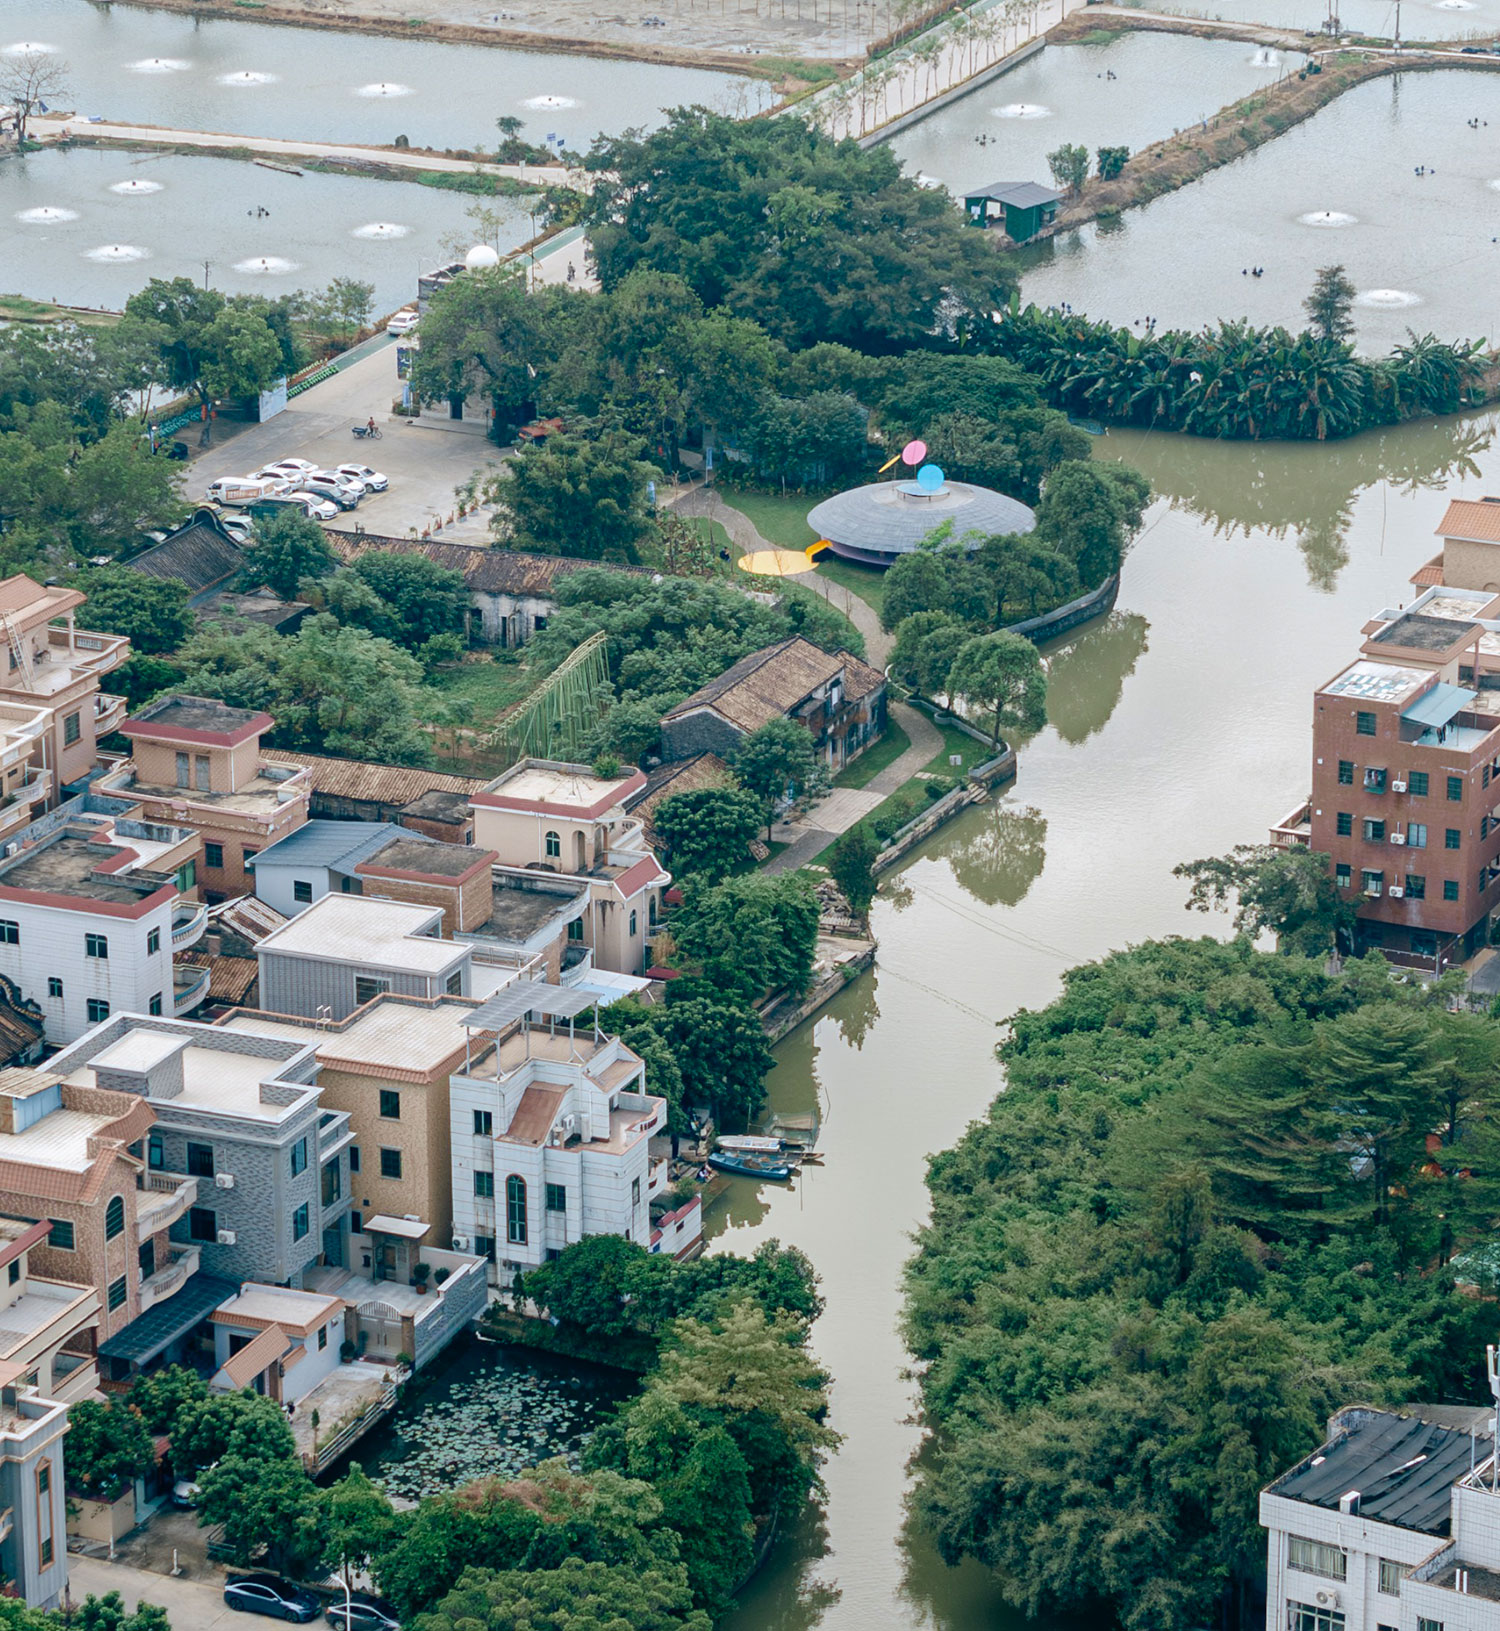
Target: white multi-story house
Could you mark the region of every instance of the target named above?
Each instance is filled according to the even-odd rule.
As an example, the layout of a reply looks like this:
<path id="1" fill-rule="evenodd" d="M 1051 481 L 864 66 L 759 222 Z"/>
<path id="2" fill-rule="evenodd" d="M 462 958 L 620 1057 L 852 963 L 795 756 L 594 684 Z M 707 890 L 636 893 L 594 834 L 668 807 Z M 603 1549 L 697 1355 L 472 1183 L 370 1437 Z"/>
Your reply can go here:
<path id="1" fill-rule="evenodd" d="M 463 1016 L 470 1038 L 469 1057 L 450 1079 L 452 1198 L 456 1250 L 471 1250 L 491 1261 L 494 1283 L 507 1286 L 516 1272 L 536 1267 L 587 1235 L 617 1234 L 651 1249 L 650 1201 L 666 1184 L 668 1162 L 651 1156 L 649 1140 L 666 1126 L 667 1101 L 647 1093 L 643 1060 L 616 1037 L 576 1028 L 576 1016 L 598 1000 L 587 991 L 530 981 L 513 983 Z"/>
<path id="2" fill-rule="evenodd" d="M 82 798 L 25 828 L 0 861 L 0 971 L 42 1008 L 48 1042 L 67 1045 L 116 1012 L 186 1015 L 202 1002 L 210 985 L 208 969 L 174 965 L 174 951 L 187 949 L 203 935 L 208 909 L 196 900 L 183 898 L 199 841 L 193 831 L 108 814 L 112 801 Z"/>
<path id="3" fill-rule="evenodd" d="M 597 776 L 585 765 L 526 758 L 472 796 L 475 844 L 495 851 L 500 871 L 556 873 L 588 890 L 588 905 L 569 925 L 569 935 L 590 949 L 595 969 L 637 976 L 644 971 L 647 948 L 670 877 L 645 840 L 642 820 L 625 812 L 624 801 L 645 787 L 645 775 L 635 768 L 608 779 Z"/>
<path id="4" fill-rule="evenodd" d="M 1500 1491 L 1496 1487 L 1492 1412 L 1479 1408 L 1412 1405 L 1402 1413 L 1360 1407 L 1342 1409 L 1329 1420 L 1327 1442 L 1261 1493 L 1259 1517 L 1268 1534 L 1266 1631 L 1500 1631 Z"/>

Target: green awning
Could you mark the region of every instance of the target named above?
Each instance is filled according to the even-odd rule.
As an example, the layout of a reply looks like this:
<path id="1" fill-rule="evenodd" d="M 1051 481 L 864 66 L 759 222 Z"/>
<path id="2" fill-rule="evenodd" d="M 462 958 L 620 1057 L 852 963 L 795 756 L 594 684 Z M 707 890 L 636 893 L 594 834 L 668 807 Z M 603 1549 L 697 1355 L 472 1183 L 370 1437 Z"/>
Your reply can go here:
<path id="1" fill-rule="evenodd" d="M 1402 721 L 1428 728 L 1439 729 L 1446 725 L 1460 712 L 1473 706 L 1477 698 L 1477 693 L 1444 682 L 1440 682 L 1402 713 Z"/>

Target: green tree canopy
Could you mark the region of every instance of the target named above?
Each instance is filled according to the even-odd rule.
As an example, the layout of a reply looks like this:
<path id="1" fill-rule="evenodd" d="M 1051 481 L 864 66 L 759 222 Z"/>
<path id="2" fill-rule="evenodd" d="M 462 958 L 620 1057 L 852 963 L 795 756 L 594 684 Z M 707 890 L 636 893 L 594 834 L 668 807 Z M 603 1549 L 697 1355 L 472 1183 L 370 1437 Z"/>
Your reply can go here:
<path id="1" fill-rule="evenodd" d="M 201 1474 L 197 1507 L 200 1523 L 222 1525 L 224 1542 L 237 1564 L 252 1564 L 264 1549 L 272 1568 L 298 1578 L 322 1566 L 329 1544 L 325 1496 L 306 1474 L 298 1456 L 271 1457 L 239 1451 L 230 1451 Z"/>
<path id="2" fill-rule="evenodd" d="M 321 528 L 311 518 L 288 508 L 256 522 L 250 546 L 244 551 L 240 585 L 251 590 L 264 585 L 285 601 L 295 598 L 303 579 L 321 579 L 335 570 L 339 561 Z"/>
<path id="3" fill-rule="evenodd" d="M 799 871 L 774 876 L 757 872 L 713 883 L 701 878 L 688 881 L 683 905 L 672 917 L 672 933 L 682 959 L 717 993 L 730 993 L 747 1002 L 757 1001 L 770 991 L 785 989 L 799 996 L 807 988 L 815 955 L 819 909 L 809 875 Z"/>
<path id="4" fill-rule="evenodd" d="M 1035 647 L 1022 636 L 1001 631 L 968 641 L 954 658 L 948 682 L 952 690 L 990 716 L 993 724 L 992 744 L 998 747 L 1001 730 L 1032 735 L 1045 726 L 1046 677 Z"/>
<path id="5" fill-rule="evenodd" d="M 733 768 L 742 785 L 762 802 L 768 836 L 776 804 L 789 794 L 802 795 L 817 785 L 819 773 L 811 735 L 802 723 L 778 716 L 745 736 L 733 758 Z"/>
<path id="6" fill-rule="evenodd" d="M 734 787 L 693 789 L 664 799 L 652 814 L 652 827 L 665 849 L 665 860 L 679 878 L 693 873 L 715 883 L 752 865 L 748 847 L 760 828 L 763 805 L 753 793 Z"/>
<path id="7" fill-rule="evenodd" d="M 194 626 L 186 584 L 177 578 L 158 579 L 127 567 L 112 564 L 104 567 L 91 567 L 77 574 L 71 582 L 88 597 L 87 622 L 92 629 L 128 636 L 134 653 L 155 654 L 173 651 L 189 637 Z"/>
<path id="8" fill-rule="evenodd" d="M 1298 846 L 1239 845 L 1228 855 L 1183 863 L 1174 868 L 1174 875 L 1192 881 L 1187 908 L 1204 912 L 1226 910 L 1233 902 L 1235 931 L 1253 937 L 1269 932 L 1277 936 L 1279 949 L 1290 955 L 1307 956 L 1331 952 L 1351 936 L 1358 913 L 1334 880 L 1330 856 Z"/>
<path id="9" fill-rule="evenodd" d="M 70 1407 L 66 1468 L 69 1484 L 94 1499 L 112 1501 L 152 1467 L 155 1453 L 153 1437 L 141 1414 L 126 1402 L 101 1402 L 83 1398 Z"/>
<path id="10" fill-rule="evenodd" d="M 1092 461 L 1069 461 L 1056 467 L 1050 474 L 1036 512 L 1036 537 L 1073 563 L 1082 585 L 1091 589 L 1119 569 L 1129 543 L 1140 525 L 1151 491 L 1145 478 L 1131 467 Z"/>
<path id="11" fill-rule="evenodd" d="M 1317 269 L 1312 290 L 1303 303 L 1310 330 L 1319 339 L 1337 344 L 1351 341 L 1355 333 L 1353 305 L 1357 290 L 1346 274 L 1343 265 L 1332 265 Z"/>
<path id="12" fill-rule="evenodd" d="M 867 821 L 861 821 L 841 835 L 827 853 L 828 872 L 843 894 L 851 909 L 860 918 L 866 920 L 876 892 L 876 879 L 873 867 L 881 847 Z"/>
<path id="13" fill-rule="evenodd" d="M 499 507 L 496 519 L 513 547 L 592 560 L 634 561 L 648 525 L 647 484 L 659 472 L 643 459 L 644 443 L 623 433 L 606 432 L 596 439 L 567 435 L 550 436 L 544 447 L 532 447 L 509 463 L 488 491 Z"/>
<path id="14" fill-rule="evenodd" d="M 424 1621 L 424 1631 L 655 1631 L 712 1631 L 708 1614 L 694 1607 L 685 1569 L 679 1564 L 664 1564 L 641 1570 L 571 1557 L 550 1569 L 496 1572 L 476 1568 L 467 1572 Z"/>

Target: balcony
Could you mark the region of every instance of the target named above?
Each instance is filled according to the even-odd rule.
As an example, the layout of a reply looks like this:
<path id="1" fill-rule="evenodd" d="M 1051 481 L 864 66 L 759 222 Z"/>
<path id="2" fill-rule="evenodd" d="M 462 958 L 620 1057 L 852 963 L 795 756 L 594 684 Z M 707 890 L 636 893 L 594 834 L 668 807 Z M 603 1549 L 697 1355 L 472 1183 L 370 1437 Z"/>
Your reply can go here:
<path id="1" fill-rule="evenodd" d="M 94 697 L 94 712 L 96 736 L 104 736 L 115 730 L 123 720 L 128 710 L 127 699 L 122 696 L 100 692 Z"/>
<path id="2" fill-rule="evenodd" d="M 197 1198 L 199 1180 L 195 1177 L 165 1172 L 150 1172 L 144 1175 L 145 1181 L 138 1193 L 137 1210 L 137 1239 L 142 1244 L 155 1234 L 168 1228 L 186 1214 Z"/>
<path id="3" fill-rule="evenodd" d="M 211 977 L 209 968 L 189 965 L 181 965 L 173 967 L 173 1017 L 183 1017 L 189 1014 L 203 1002 L 208 994 Z"/>
<path id="4" fill-rule="evenodd" d="M 56 1400 L 71 1403 L 94 1394 L 98 1384 L 98 1372 L 92 1355 L 73 1353 L 63 1350 L 54 1355 L 52 1361 L 52 1385 L 45 1396 Z"/>
<path id="5" fill-rule="evenodd" d="M 201 1248 L 198 1244 L 174 1244 L 169 1247 L 169 1261 L 150 1276 L 142 1279 L 140 1286 L 140 1307 L 142 1313 L 176 1293 L 199 1268 Z"/>
<path id="6" fill-rule="evenodd" d="M 1311 838 L 1311 809 L 1310 800 L 1305 800 L 1270 828 L 1269 841 L 1273 848 L 1288 849 L 1295 847 L 1309 847 Z"/>
<path id="7" fill-rule="evenodd" d="M 171 937 L 173 951 L 185 950 L 195 945 L 201 939 L 208 921 L 208 907 L 206 903 L 181 902 L 174 910 Z"/>

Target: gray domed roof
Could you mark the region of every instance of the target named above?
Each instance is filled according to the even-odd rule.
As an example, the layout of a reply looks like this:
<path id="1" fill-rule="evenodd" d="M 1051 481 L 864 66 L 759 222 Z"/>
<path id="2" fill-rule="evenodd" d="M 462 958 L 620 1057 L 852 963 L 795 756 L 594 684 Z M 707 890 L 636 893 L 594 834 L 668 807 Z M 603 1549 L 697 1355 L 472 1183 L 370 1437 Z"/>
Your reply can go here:
<path id="1" fill-rule="evenodd" d="M 949 479 L 934 493 L 923 492 L 912 481 L 882 482 L 863 486 L 824 500 L 808 513 L 807 522 L 840 553 L 867 560 L 892 560 L 917 548 L 924 537 L 945 522 L 951 522 L 955 541 L 970 533 L 986 536 L 1029 532 L 1036 524 L 1031 508 L 992 489 Z"/>

